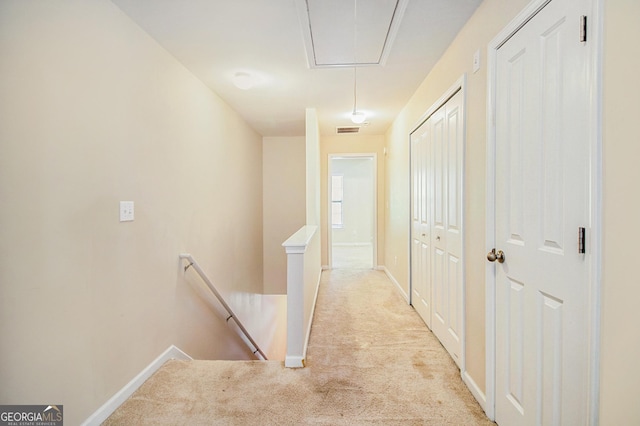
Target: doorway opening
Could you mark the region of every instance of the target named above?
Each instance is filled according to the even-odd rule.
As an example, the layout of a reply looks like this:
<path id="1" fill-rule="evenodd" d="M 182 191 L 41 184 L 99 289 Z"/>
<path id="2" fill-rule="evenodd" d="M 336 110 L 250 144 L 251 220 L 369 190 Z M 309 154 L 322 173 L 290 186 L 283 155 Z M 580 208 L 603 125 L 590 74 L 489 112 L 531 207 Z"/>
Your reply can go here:
<path id="1" fill-rule="evenodd" d="M 328 186 L 329 212 L 328 216 L 329 260 L 331 269 L 373 269 L 376 265 L 377 252 L 376 241 L 376 154 L 340 154 L 338 155 L 329 155 L 329 179 Z"/>

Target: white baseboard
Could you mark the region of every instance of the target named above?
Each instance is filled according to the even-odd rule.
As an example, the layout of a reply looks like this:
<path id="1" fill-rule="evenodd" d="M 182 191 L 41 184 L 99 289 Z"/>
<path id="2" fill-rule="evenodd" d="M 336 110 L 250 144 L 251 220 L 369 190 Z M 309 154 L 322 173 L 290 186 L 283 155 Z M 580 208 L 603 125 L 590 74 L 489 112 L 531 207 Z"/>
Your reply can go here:
<path id="1" fill-rule="evenodd" d="M 391 273 L 386 267 L 387 266 L 379 266 L 380 270 L 384 271 L 388 278 L 394 283 L 401 294 L 407 303 L 411 303 L 410 302 L 408 295 L 400 285 L 393 275 Z"/>
<path id="2" fill-rule="evenodd" d="M 300 356 L 286 356 L 285 359 L 285 367 L 288 368 L 303 368 L 304 366 L 304 357 Z"/>
<path id="3" fill-rule="evenodd" d="M 476 383 L 468 373 L 466 370 L 461 376 L 463 381 L 467 386 L 471 392 L 474 397 L 485 412 L 486 412 L 486 396 L 484 392 L 482 392 Z"/>
<path id="4" fill-rule="evenodd" d="M 143 384 L 154 373 L 167 361 L 171 359 L 192 360 L 192 358 L 177 347 L 172 345 L 153 361 L 127 384 L 110 399 L 81 424 L 84 426 L 90 426 L 99 425 L 103 422 Z"/>

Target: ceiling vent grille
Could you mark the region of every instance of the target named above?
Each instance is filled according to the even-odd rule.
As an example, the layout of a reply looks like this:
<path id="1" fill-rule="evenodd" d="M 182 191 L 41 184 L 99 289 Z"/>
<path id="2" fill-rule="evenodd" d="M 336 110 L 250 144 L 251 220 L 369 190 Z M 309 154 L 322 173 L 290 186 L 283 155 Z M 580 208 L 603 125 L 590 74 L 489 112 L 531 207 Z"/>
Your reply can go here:
<path id="1" fill-rule="evenodd" d="M 336 127 L 336 133 L 339 134 L 350 134 L 359 133 L 360 127 L 358 126 L 347 126 L 343 127 Z"/>

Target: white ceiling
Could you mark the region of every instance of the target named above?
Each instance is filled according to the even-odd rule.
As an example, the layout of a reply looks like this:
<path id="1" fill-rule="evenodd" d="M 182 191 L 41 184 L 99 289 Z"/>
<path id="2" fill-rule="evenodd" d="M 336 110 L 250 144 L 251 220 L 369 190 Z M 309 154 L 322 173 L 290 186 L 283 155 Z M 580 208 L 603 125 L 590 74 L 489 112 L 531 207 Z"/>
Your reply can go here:
<path id="1" fill-rule="evenodd" d="M 368 125 L 363 127 L 361 133 L 382 135 L 482 0 L 358 0 L 356 5 L 353 0 L 111 0 L 195 75 L 233 107 L 256 131 L 265 136 L 304 136 L 305 107 L 313 107 L 317 109 L 322 134 L 334 134 L 336 126 L 353 126 L 349 118 L 354 106 L 354 69 L 344 64 L 378 62 L 383 65 L 359 66 L 357 73 L 357 107 L 367 114 Z M 257 78 L 255 86 L 248 90 L 237 89 L 230 80 L 238 72 L 245 72 Z M 343 64 L 337 67 L 315 67 L 314 58 L 318 63 Z"/>

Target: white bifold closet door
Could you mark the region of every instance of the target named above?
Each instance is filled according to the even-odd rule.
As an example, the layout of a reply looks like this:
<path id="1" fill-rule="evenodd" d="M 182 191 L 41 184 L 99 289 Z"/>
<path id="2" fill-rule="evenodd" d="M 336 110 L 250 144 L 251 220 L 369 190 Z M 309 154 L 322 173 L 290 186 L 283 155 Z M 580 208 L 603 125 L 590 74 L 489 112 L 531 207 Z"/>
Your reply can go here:
<path id="1" fill-rule="evenodd" d="M 411 283 L 412 303 L 416 310 L 438 338 L 459 366 L 461 361 L 463 316 L 463 294 L 464 288 L 462 254 L 462 222 L 463 156 L 464 144 L 462 106 L 462 92 L 458 91 L 411 134 L 412 219 L 411 228 Z"/>

